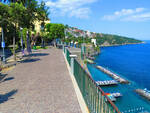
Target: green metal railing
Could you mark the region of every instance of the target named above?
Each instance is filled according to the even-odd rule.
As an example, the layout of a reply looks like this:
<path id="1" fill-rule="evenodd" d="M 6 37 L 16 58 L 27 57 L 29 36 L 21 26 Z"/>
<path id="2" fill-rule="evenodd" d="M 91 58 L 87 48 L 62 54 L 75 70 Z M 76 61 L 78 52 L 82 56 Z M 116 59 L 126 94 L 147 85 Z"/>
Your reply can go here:
<path id="1" fill-rule="evenodd" d="M 65 54 L 65 46 L 63 44 L 63 51 Z"/>
<path id="2" fill-rule="evenodd" d="M 63 50 L 65 54 L 65 46 L 63 49 Z"/>
<path id="3" fill-rule="evenodd" d="M 75 58 L 74 63 L 74 72 L 73 74 L 79 87 L 83 97 L 85 101 L 90 113 L 120 113 L 120 111 L 118 109 L 110 99 L 106 96 L 104 92 L 96 83 L 91 77 L 83 68 L 77 60 Z M 66 58 L 69 64 L 71 65 L 71 59 L 69 55 L 70 55 L 70 53 L 68 49 L 67 50 L 67 54 Z"/>
<path id="4" fill-rule="evenodd" d="M 67 48 L 66 51 L 67 53 L 66 54 L 67 60 L 69 64 L 70 65 L 71 65 L 71 61 L 70 54 L 71 54 Z"/>
<path id="5" fill-rule="evenodd" d="M 119 113 L 119 110 L 118 109 L 110 100 L 105 94 L 102 89 L 98 86 L 97 85 L 95 82 L 86 71 L 85 71 L 77 60 L 74 60 L 74 75 L 79 87 L 85 101 L 89 109 L 90 113 Z"/>

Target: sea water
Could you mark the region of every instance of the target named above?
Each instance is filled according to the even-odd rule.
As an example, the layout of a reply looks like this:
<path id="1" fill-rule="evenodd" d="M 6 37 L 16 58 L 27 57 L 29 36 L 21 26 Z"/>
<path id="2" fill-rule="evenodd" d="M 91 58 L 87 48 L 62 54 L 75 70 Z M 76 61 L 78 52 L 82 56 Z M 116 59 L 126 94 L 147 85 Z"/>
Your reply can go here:
<path id="1" fill-rule="evenodd" d="M 121 46 L 105 47 L 101 48 L 101 54 L 97 56 L 95 61 L 96 65 L 100 65 L 110 70 L 124 78 L 130 81 L 130 84 L 119 84 L 116 86 L 106 86 L 101 88 L 107 93 L 111 93 L 120 92 L 123 96 L 119 98 L 118 97 L 116 102 L 114 102 L 121 112 L 128 113 L 135 113 L 146 112 L 150 113 L 150 101 L 147 100 L 140 96 L 133 91 L 138 88 L 142 89 L 146 88 L 150 90 L 150 43 L 147 43 L 143 44 L 127 45 Z M 92 76 L 95 81 L 104 80 L 112 80 L 112 78 L 106 74 L 105 74 L 98 69 L 95 68 L 95 64 L 88 64 L 88 68 Z"/>

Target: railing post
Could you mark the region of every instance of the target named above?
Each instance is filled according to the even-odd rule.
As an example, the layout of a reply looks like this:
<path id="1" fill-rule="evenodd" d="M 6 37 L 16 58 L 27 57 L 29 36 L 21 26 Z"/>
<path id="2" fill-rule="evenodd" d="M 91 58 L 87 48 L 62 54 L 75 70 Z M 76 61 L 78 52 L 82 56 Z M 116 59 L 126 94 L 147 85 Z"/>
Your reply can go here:
<path id="1" fill-rule="evenodd" d="M 81 46 L 81 59 L 84 60 L 86 51 L 84 42 Z"/>
<path id="2" fill-rule="evenodd" d="M 71 59 L 70 61 L 71 67 L 71 71 L 74 76 L 74 61 L 77 56 L 78 55 L 70 55 Z"/>
<path id="3" fill-rule="evenodd" d="M 64 47 L 65 51 L 65 55 L 67 58 L 67 47 Z"/>
<path id="4" fill-rule="evenodd" d="M 64 48 L 65 50 L 64 45 L 64 44 L 62 44 L 63 51 L 64 53 Z"/>

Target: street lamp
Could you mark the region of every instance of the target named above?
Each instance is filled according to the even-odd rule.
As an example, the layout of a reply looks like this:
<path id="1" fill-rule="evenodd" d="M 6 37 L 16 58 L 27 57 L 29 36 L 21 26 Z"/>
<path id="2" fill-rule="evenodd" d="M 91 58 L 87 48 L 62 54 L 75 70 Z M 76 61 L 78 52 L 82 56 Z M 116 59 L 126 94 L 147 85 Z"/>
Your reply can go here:
<path id="1" fill-rule="evenodd" d="M 4 35 L 3 28 L 1 28 L 2 35 L 2 39 L 1 46 L 3 49 L 3 62 L 5 63 L 6 62 L 5 55 L 5 46 Z"/>
<path id="2" fill-rule="evenodd" d="M 22 55 L 24 55 L 24 51 L 23 44 L 23 38 L 22 34 L 23 30 L 22 32 L 23 28 L 20 28 L 21 32 L 21 43 L 22 51 Z"/>

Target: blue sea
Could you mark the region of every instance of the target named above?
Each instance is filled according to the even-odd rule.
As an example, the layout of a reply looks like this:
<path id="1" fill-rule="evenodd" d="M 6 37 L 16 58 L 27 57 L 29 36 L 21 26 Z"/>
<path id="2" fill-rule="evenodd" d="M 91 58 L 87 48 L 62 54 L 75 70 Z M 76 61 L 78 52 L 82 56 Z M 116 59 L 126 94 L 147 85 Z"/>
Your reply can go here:
<path id="1" fill-rule="evenodd" d="M 138 88 L 142 88 L 142 89 L 146 88 L 150 90 L 150 43 L 148 42 L 144 44 L 125 45 L 123 46 L 103 47 L 101 49 L 101 54 L 97 56 L 96 57 L 96 61 L 95 59 L 96 64 L 88 64 L 88 68 L 92 76 L 95 81 L 104 80 L 112 80 L 112 78 L 95 68 L 95 65 L 100 65 L 110 70 L 124 78 L 130 81 L 130 84 L 119 84 L 116 86 L 106 86 L 101 88 L 107 93 L 120 92 L 123 96 L 119 98 L 118 97 L 116 102 L 114 102 L 121 112 L 128 113 L 137 113 L 146 112 L 150 113 L 150 101 L 147 100 L 135 93 L 134 90 Z"/>

